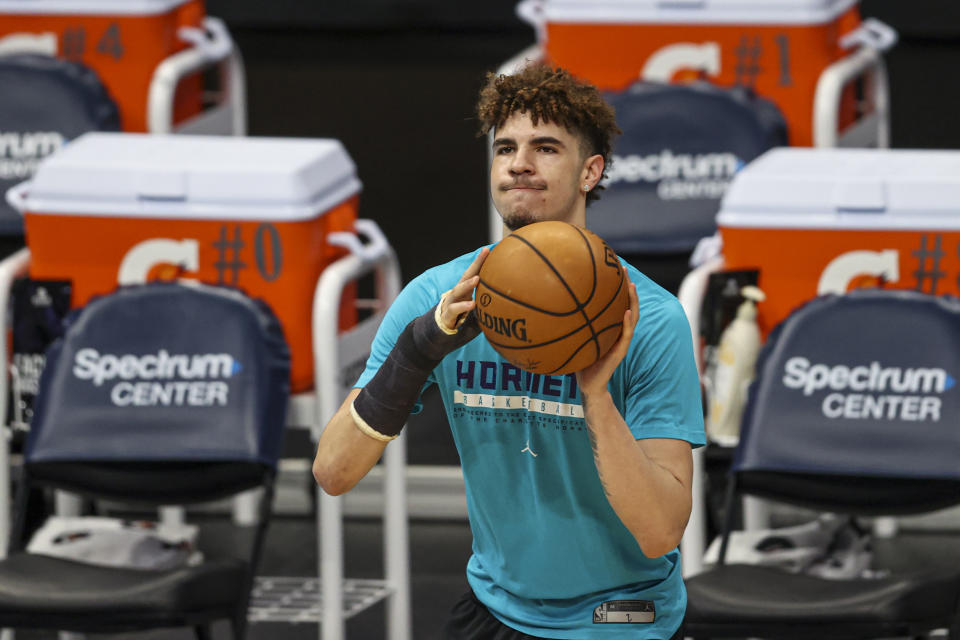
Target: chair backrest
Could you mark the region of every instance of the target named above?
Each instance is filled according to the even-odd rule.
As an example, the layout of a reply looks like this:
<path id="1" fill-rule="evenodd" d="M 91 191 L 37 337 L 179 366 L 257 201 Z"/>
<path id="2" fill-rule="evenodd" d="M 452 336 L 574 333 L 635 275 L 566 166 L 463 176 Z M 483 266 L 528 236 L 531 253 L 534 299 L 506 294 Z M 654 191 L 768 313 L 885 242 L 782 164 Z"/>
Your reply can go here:
<path id="1" fill-rule="evenodd" d="M 606 240 L 620 256 L 690 251 L 700 239 L 715 233 L 720 200 L 736 171 L 771 147 L 785 145 L 787 140 L 786 126 L 777 106 L 740 88 L 726 89 L 703 82 L 686 85 L 640 82 L 623 91 L 605 95 L 614 109 L 623 134 L 616 140 L 603 195 L 588 209 L 588 222 L 591 229 Z"/>
<path id="2" fill-rule="evenodd" d="M 9 187 L 30 178 L 41 160 L 81 134 L 90 131 L 120 131 L 120 119 L 118 108 L 94 71 L 84 65 L 66 60 L 37 54 L 0 55 L 0 112 L 0 130 L 3 134 L 0 146 L 0 163 L 4 164 L 0 176 L 0 235 L 23 235 L 22 216 L 8 205 L 3 195 Z"/>
<path id="3" fill-rule="evenodd" d="M 258 484 L 274 471 L 281 448 L 289 390 L 289 352 L 278 321 L 266 306 L 234 290 L 196 284 L 156 283 L 125 288 L 94 300 L 70 317 L 64 337 L 51 345 L 36 401 L 34 418 L 24 451 L 26 470 L 31 480 L 79 493 L 159 504 L 197 502 L 215 499 Z"/>
<path id="4" fill-rule="evenodd" d="M 921 513 L 960 502 L 960 317 L 960 299 L 931 296 L 911 291 L 861 290 L 844 295 L 819 297 L 793 312 L 770 336 L 758 360 L 756 380 L 751 388 L 732 469 L 739 490 L 806 506 L 862 515 Z"/>

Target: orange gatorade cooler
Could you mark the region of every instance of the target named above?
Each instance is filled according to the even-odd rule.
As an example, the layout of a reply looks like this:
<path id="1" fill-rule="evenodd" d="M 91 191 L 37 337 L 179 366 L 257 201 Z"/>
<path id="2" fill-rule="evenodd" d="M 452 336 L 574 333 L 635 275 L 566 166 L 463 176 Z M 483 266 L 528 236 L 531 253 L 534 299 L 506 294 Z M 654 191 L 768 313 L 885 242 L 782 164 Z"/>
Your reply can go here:
<path id="1" fill-rule="evenodd" d="M 764 154 L 745 167 L 734 178 L 723 199 L 717 220 L 723 244 L 724 269 L 731 270 L 759 270 L 759 286 L 766 294 L 766 300 L 758 305 L 758 322 L 764 336 L 798 306 L 821 294 L 842 293 L 856 288 L 875 287 L 910 289 L 934 295 L 960 295 L 960 151 L 777 148 Z"/>
<path id="2" fill-rule="evenodd" d="M 30 276 L 38 280 L 72 280 L 72 306 L 83 306 L 92 296 L 112 292 L 118 285 L 181 277 L 237 288 L 269 304 L 280 320 L 292 355 L 292 384 L 295 392 L 310 388 L 313 383 L 311 325 L 313 297 L 317 281 L 324 268 L 346 252 L 326 241 L 332 231 L 354 231 L 360 187 L 354 164 L 339 141 L 327 139 L 292 139 L 102 133 L 87 133 L 42 162 L 32 180 L 13 187 L 7 197 L 24 215 L 26 241 L 31 253 Z M 354 308 L 346 299 L 341 309 Z M 340 321 L 350 323 L 344 311 Z"/>
<path id="3" fill-rule="evenodd" d="M 629 0 L 524 0 L 517 11 L 536 27 L 545 59 L 595 84 L 602 90 L 619 91 L 640 80 L 669 82 L 703 78 L 721 86 L 747 86 L 776 103 L 788 122 L 790 145 L 811 145 L 814 96 L 820 76 L 829 66 L 851 54 L 851 50 L 864 40 L 851 34 L 861 26 L 857 0 Z M 854 118 L 850 113 L 840 116 L 841 124 Z M 847 111 L 854 107 L 851 93 L 845 105 Z"/>
<path id="4" fill-rule="evenodd" d="M 148 95 L 155 70 L 165 59 L 197 43 L 186 38 L 185 26 L 198 35 L 203 24 L 205 11 L 203 0 L 29 0 L 0 0 L 0 51 L 27 51 L 51 55 L 83 63 L 95 71 L 120 109 L 123 130 L 139 132 L 147 131 L 147 113 Z M 198 113 L 202 108 L 202 78 L 196 73 L 182 80 L 177 87 L 174 105 L 174 119 L 178 122 Z"/>

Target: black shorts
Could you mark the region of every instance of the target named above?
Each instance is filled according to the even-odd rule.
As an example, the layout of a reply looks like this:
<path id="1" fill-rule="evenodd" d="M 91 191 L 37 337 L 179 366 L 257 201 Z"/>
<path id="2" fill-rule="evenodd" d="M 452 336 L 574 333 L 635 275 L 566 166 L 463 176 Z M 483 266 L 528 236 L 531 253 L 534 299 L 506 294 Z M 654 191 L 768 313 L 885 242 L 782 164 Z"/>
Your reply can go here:
<path id="1" fill-rule="evenodd" d="M 523 633 L 505 625 L 494 616 L 490 612 L 476 597 L 471 589 L 455 604 L 442 636 L 442 640 L 550 640 Z M 683 640 L 683 631 L 682 626 L 669 640 Z"/>

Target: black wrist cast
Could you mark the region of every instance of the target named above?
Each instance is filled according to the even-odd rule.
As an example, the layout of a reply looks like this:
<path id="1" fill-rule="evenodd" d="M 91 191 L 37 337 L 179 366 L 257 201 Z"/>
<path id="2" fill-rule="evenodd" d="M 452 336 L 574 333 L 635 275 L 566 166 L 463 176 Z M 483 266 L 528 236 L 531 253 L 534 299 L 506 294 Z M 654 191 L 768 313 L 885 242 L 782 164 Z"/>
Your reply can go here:
<path id="1" fill-rule="evenodd" d="M 465 344 L 479 334 L 479 327 L 473 312 L 468 315 L 467 319 L 459 324 L 456 333 L 446 333 L 438 324 L 437 307 L 410 322 L 400 335 L 393 349 L 372 379 L 361 391 L 351 406 L 351 413 L 359 428 L 366 434 L 383 441 L 392 440 L 399 435 L 430 373 L 448 353 Z"/>

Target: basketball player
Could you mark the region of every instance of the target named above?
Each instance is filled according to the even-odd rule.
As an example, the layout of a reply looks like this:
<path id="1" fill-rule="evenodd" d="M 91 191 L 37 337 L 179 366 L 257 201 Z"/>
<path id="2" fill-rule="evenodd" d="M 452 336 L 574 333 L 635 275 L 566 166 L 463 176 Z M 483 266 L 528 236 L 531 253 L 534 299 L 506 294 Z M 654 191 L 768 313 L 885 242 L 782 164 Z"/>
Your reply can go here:
<path id="1" fill-rule="evenodd" d="M 474 548 L 465 572 L 471 589 L 455 607 L 445 629 L 445 638 L 479 640 L 629 638 L 665 640 L 679 636 L 686 603 L 678 546 L 691 510 L 692 447 L 704 444 L 704 429 L 689 327 L 677 299 L 626 264 L 631 297 L 620 338 L 603 358 L 586 369 L 566 376 L 532 375 L 508 364 L 480 334 L 473 312 L 473 293 L 488 246 L 422 273 L 406 287 L 391 306 L 374 341 L 365 372 L 320 437 L 313 473 L 323 489 L 333 495 L 348 491 L 377 462 L 388 442 L 398 435 L 410 412 L 419 410 L 421 390 L 437 383 L 462 464 Z M 513 231 L 535 221 L 560 220 L 586 227 L 586 203 L 598 197 L 617 127 L 612 110 L 593 87 L 582 83 L 563 70 L 534 65 L 512 76 L 491 76 L 481 93 L 478 108 L 482 134 L 494 130 L 491 194 L 507 228 Z"/>

